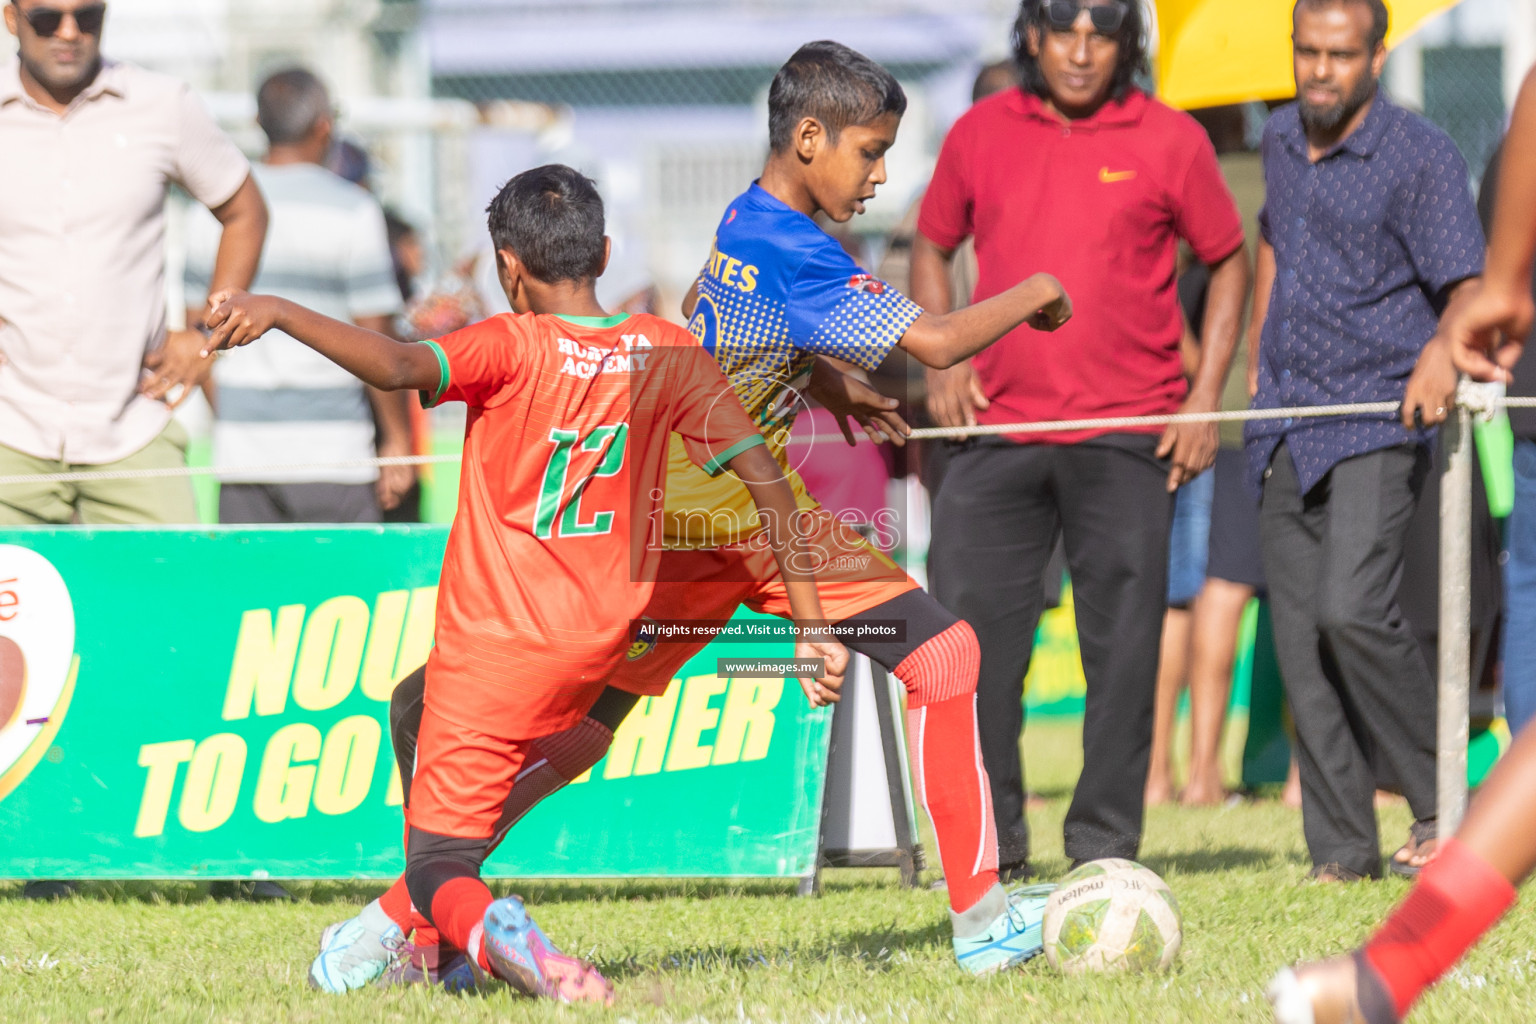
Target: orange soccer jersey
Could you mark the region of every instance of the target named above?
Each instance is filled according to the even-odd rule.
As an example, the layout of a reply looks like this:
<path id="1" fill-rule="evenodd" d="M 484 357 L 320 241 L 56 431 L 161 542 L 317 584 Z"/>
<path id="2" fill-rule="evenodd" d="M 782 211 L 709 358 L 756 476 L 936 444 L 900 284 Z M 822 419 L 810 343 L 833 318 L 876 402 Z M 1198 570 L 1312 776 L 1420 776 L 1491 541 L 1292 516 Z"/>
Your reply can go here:
<path id="1" fill-rule="evenodd" d="M 682 329 L 650 315 L 592 318 L 506 313 L 433 341 L 442 369 L 441 384 L 426 404 L 463 400 L 468 407 L 458 512 L 447 545 L 439 589 L 435 647 L 427 665 L 427 698 L 437 714 L 460 727 L 507 739 L 530 739 L 568 728 L 581 718 L 626 650 L 630 621 L 640 615 L 650 595 L 657 552 L 643 541 L 648 524 L 660 511 L 670 432 L 681 436 L 694 462 L 713 474 L 738 453 L 763 441 L 712 358 Z"/>

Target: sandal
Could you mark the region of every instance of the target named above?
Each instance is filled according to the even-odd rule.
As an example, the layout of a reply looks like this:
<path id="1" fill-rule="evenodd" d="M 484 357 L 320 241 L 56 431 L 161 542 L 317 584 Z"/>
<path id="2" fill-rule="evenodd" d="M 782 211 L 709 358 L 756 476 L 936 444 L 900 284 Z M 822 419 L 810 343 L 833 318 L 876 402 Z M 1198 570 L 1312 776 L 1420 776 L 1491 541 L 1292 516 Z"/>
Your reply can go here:
<path id="1" fill-rule="evenodd" d="M 1321 883 L 1354 883 L 1368 880 L 1368 876 L 1344 867 L 1337 863 L 1327 863 L 1313 866 L 1307 876 L 1310 881 Z"/>
<path id="2" fill-rule="evenodd" d="M 1393 855 L 1389 863 L 1390 872 L 1403 877 L 1416 878 L 1424 865 L 1415 865 L 1410 862 L 1413 857 L 1420 856 L 1420 849 L 1424 844 L 1438 840 L 1437 819 L 1426 819 L 1413 822 L 1409 830 L 1409 842 L 1401 847 Z M 1433 852 L 1428 857 L 1433 858 Z"/>

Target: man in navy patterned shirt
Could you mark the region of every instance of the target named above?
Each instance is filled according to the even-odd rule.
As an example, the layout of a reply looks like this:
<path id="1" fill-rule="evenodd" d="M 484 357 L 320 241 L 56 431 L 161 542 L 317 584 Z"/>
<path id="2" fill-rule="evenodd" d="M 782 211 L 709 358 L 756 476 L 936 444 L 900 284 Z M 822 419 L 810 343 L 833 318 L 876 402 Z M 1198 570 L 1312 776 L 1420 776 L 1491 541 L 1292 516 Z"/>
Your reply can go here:
<path id="1" fill-rule="evenodd" d="M 1375 761 L 1399 782 L 1416 819 L 1409 841 L 1391 860 L 1394 872 L 1414 874 L 1435 848 L 1435 680 L 1396 602 L 1408 524 L 1430 464 L 1427 432 L 1452 405 L 1456 379 L 1447 352 L 1431 344 L 1440 310 L 1466 296 L 1467 284 L 1482 271 L 1483 238 L 1463 161 L 1450 138 L 1427 121 L 1392 104 L 1378 89 L 1389 17 L 1382 0 L 1299 0 L 1293 35 L 1298 103 L 1275 113 L 1262 141 L 1266 186 L 1252 338 L 1260 353 L 1256 409 L 1402 400 L 1404 425 L 1391 416 L 1257 421 L 1246 432 L 1252 478 L 1262 492 L 1261 535 L 1279 657 L 1297 730 L 1305 834 L 1319 880 L 1379 877 L 1381 862 L 1374 810 Z"/>

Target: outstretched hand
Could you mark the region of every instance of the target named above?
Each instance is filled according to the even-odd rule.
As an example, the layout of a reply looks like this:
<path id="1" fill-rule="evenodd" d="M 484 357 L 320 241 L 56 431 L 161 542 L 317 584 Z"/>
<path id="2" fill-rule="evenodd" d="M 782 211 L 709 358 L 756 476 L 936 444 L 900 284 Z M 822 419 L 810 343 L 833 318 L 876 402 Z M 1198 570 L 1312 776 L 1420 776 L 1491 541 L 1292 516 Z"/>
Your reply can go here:
<path id="1" fill-rule="evenodd" d="M 231 289 L 218 292 L 210 296 L 209 304 L 212 309 L 205 321 L 210 333 L 203 355 L 219 350 L 243 346 L 255 340 L 275 326 L 284 301 L 272 296 L 250 294 L 243 291 Z"/>
<path id="2" fill-rule="evenodd" d="M 1512 383 L 1512 370 L 1519 361 L 1536 312 L 1536 307 L 1529 289 L 1510 294 L 1481 282 L 1474 286 L 1475 290 L 1467 302 L 1447 312 L 1432 343 L 1444 344 L 1448 349 L 1455 368 L 1479 381 Z"/>

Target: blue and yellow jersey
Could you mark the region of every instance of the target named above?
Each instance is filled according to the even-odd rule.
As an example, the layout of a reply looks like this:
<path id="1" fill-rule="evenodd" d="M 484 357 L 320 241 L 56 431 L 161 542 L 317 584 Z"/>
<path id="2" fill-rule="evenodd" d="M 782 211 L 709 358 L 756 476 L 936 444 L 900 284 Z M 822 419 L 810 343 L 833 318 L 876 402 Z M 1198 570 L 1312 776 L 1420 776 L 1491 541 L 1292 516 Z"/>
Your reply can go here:
<path id="1" fill-rule="evenodd" d="M 884 282 L 866 273 L 829 234 L 755 184 L 729 205 L 721 221 L 708 260 L 698 278 L 698 299 L 688 328 L 716 360 L 787 474 L 802 507 L 817 507 L 783 454 L 817 355 L 831 356 L 873 371 L 923 312 L 915 303 Z M 711 478 L 698 470 L 678 443 L 672 444 L 667 478 L 666 533 L 669 541 L 680 546 L 727 544 L 751 534 L 754 506 L 745 487 L 728 474 Z"/>

